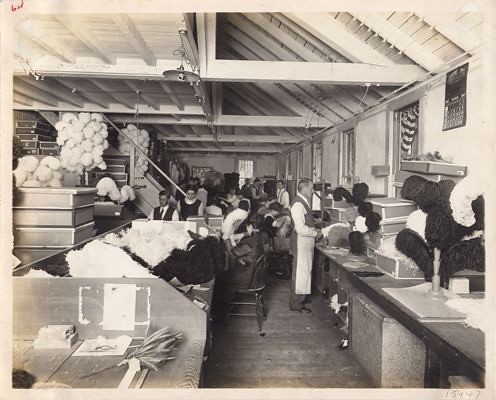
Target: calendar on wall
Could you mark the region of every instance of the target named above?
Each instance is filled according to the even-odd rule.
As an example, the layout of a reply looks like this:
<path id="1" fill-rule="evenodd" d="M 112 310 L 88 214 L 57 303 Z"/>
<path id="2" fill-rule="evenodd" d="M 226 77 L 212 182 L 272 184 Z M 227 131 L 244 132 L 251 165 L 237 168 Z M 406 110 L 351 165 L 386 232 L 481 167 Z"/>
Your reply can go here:
<path id="1" fill-rule="evenodd" d="M 452 129 L 466 125 L 466 84 L 469 64 L 467 63 L 446 74 L 446 80 L 445 99 L 443 131 Z"/>

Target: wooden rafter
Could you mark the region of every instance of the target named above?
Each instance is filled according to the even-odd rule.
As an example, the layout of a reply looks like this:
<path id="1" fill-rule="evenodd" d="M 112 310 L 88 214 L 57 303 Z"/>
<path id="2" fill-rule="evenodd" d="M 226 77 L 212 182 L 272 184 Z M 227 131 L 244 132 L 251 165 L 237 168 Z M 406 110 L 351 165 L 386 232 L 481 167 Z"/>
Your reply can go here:
<path id="1" fill-rule="evenodd" d="M 24 81 L 16 80 L 14 86 L 14 90 L 19 93 L 42 103 L 57 107 L 59 102 L 59 99 L 52 95 L 36 87 L 31 85 Z"/>
<path id="2" fill-rule="evenodd" d="M 469 30 L 457 25 L 456 20 L 453 19 L 449 13 L 439 14 L 432 14 L 418 13 L 415 14 L 422 18 L 424 22 L 432 26 L 437 31 L 443 35 L 449 40 L 465 51 L 471 52 L 477 48 L 481 44 L 482 40 Z"/>
<path id="3" fill-rule="evenodd" d="M 73 53 L 68 48 L 52 35 L 48 37 L 46 32 L 41 31 L 35 22 L 30 20 L 26 20 L 16 25 L 16 29 L 31 40 L 51 54 L 59 58 L 64 61 L 71 63 L 74 63 L 76 59 Z"/>
<path id="4" fill-rule="evenodd" d="M 125 36 L 127 40 L 133 47 L 141 56 L 145 61 L 147 65 L 154 66 L 156 65 L 157 60 L 155 56 L 152 51 L 144 40 L 141 34 L 136 27 L 127 14 L 112 14 L 112 19 L 119 29 Z"/>
<path id="5" fill-rule="evenodd" d="M 316 62 L 323 62 L 322 58 L 317 54 L 313 52 L 310 48 L 306 47 L 297 41 L 282 30 L 270 22 L 270 15 L 266 16 L 265 14 L 253 13 L 248 13 L 243 15 L 257 25 L 275 39 L 275 40 L 289 49 L 301 59 L 305 61 Z"/>
<path id="6" fill-rule="evenodd" d="M 101 79 L 89 79 L 89 83 L 90 82 L 108 96 L 115 100 L 118 103 L 123 104 L 130 109 L 135 109 L 135 104 L 125 99 L 122 93 L 117 94 L 115 88 L 108 83 Z"/>
<path id="7" fill-rule="evenodd" d="M 73 17 L 65 15 L 56 15 L 55 17 L 75 36 L 85 45 L 106 63 L 111 64 L 116 64 L 116 57 L 110 53 L 107 49 L 103 49 L 101 45 L 89 32 L 83 25 L 82 23 L 77 21 Z"/>
<path id="8" fill-rule="evenodd" d="M 109 109 L 109 102 L 101 99 L 101 96 L 97 96 L 92 93 L 88 93 L 80 89 L 79 85 L 71 80 L 67 79 L 62 80 L 57 79 L 56 81 L 65 86 L 69 88 L 72 92 L 89 101 L 90 102 L 95 104 L 105 109 Z M 82 111 L 84 110 L 79 110 Z"/>
<path id="9" fill-rule="evenodd" d="M 346 29 L 343 25 L 327 13 L 304 13 L 292 14 L 285 14 L 288 18 L 296 23 L 309 32 L 316 36 L 329 46 L 351 61 L 380 65 L 392 65 L 391 61 L 379 53 L 370 48 L 367 44 L 363 42 Z"/>
<path id="10" fill-rule="evenodd" d="M 258 102 L 273 111 L 273 114 L 282 115 L 288 114 L 291 115 L 302 115 L 295 112 L 288 107 L 286 107 L 286 102 L 284 101 L 281 102 L 282 99 L 277 99 L 267 94 L 257 86 L 247 83 L 239 83 L 243 89 L 247 92 Z"/>
<path id="11" fill-rule="evenodd" d="M 290 136 L 266 135 L 252 135 L 248 136 L 240 135 L 225 135 L 218 139 L 219 142 L 224 142 L 245 143 L 249 141 L 251 143 L 265 143 L 288 144 L 294 144 L 300 142 L 300 139 L 295 137 Z M 195 142 L 214 142 L 215 140 L 211 135 L 189 136 L 168 135 L 166 138 L 169 141 L 180 142 L 184 141 Z"/>
<path id="12" fill-rule="evenodd" d="M 14 92 L 14 96 L 13 97 L 14 103 L 18 104 L 22 104 L 28 106 L 33 106 L 33 99 L 20 93 L 16 92 Z"/>
<path id="13" fill-rule="evenodd" d="M 160 110 L 160 105 L 155 101 L 147 94 L 140 89 L 139 88 L 134 82 L 127 80 L 123 80 L 123 81 L 130 89 L 136 93 L 138 92 L 141 99 L 145 102 L 151 107 L 156 110 Z"/>
<path id="14" fill-rule="evenodd" d="M 229 14 L 227 18 L 231 24 L 243 33 L 243 36 L 237 35 L 236 39 L 240 40 L 240 42 L 245 44 L 249 48 L 253 47 L 253 42 L 257 43 L 259 47 L 265 49 L 263 53 L 259 50 L 260 55 L 262 56 L 264 60 L 270 60 L 272 56 L 268 56 L 264 52 L 269 52 L 278 60 L 297 60 L 296 55 L 284 48 L 279 44 L 268 37 L 242 16 L 238 14 Z M 236 35 L 236 31 L 229 30 L 232 34 Z M 246 38 L 250 38 L 249 42 Z"/>
<path id="15" fill-rule="evenodd" d="M 386 16 L 378 17 L 376 13 L 371 14 L 358 12 L 356 13 L 351 13 L 364 24 L 380 35 L 389 43 L 425 69 L 431 72 L 443 64 L 443 60 L 435 55 L 418 43 L 411 37 L 405 34 L 392 23 L 387 20 Z"/>
<path id="16" fill-rule="evenodd" d="M 174 92 L 169 83 L 163 81 L 159 81 L 160 85 L 164 91 L 165 93 L 176 106 L 179 110 L 183 111 L 184 109 L 184 104 Z"/>
<path id="17" fill-rule="evenodd" d="M 65 87 L 59 84 L 52 79 L 46 78 L 43 80 L 36 80 L 30 77 L 18 77 L 14 79 L 16 81 L 19 79 L 31 85 L 60 99 L 61 100 L 78 107 L 84 107 L 84 102 L 79 98 L 73 94 Z"/>

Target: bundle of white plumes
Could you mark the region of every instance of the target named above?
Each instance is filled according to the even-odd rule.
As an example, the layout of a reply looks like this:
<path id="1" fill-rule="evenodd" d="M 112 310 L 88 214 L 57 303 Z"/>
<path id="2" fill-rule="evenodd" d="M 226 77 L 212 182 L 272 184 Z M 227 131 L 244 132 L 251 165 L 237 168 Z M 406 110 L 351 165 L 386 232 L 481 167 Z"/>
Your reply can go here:
<path id="1" fill-rule="evenodd" d="M 108 177 L 103 177 L 98 181 L 96 185 L 97 191 L 97 196 L 107 196 L 113 201 L 117 201 L 123 203 L 129 200 L 134 201 L 136 197 L 134 190 L 129 185 L 125 185 L 119 190 L 115 182 L 112 178 Z"/>
<path id="2" fill-rule="evenodd" d="M 122 132 L 128 136 L 141 150 L 148 154 L 148 148 L 150 143 L 150 139 L 148 131 L 143 129 L 138 129 L 134 124 L 128 124 L 126 128 L 122 129 Z M 130 154 L 133 146 L 129 139 L 120 133 L 119 132 L 118 139 L 119 143 L 118 148 L 119 152 L 123 154 Z M 135 165 L 137 170 L 143 174 L 148 170 L 148 161 L 141 153 L 137 153 Z"/>
<path id="3" fill-rule="evenodd" d="M 174 249 L 179 249 L 186 250 L 188 245 L 192 239 L 185 229 L 183 224 L 162 223 L 158 224 L 150 223 L 146 223 L 137 227 L 133 227 L 117 234 L 113 233 L 109 234 L 104 237 L 104 242 L 120 247 L 125 247 L 144 260 L 149 266 L 153 267 L 166 259 Z"/>
<path id="4" fill-rule="evenodd" d="M 58 159 L 52 156 L 47 156 L 40 160 L 34 156 L 25 156 L 21 158 L 20 157 L 17 168 L 13 172 L 16 178 L 16 187 L 61 187 L 62 174 L 59 170 L 61 165 Z"/>
<path id="5" fill-rule="evenodd" d="M 103 170 L 106 169 L 106 164 L 103 160 L 103 151 L 109 147 L 107 139 L 108 135 L 107 126 L 103 121 L 103 115 L 96 113 L 80 113 L 77 115 L 73 113 L 64 113 L 62 119 L 55 126 L 58 132 L 57 142 L 61 147 L 60 153 L 61 167 L 70 172 L 75 172 L 81 175 L 85 169 L 88 171 L 97 167 Z"/>

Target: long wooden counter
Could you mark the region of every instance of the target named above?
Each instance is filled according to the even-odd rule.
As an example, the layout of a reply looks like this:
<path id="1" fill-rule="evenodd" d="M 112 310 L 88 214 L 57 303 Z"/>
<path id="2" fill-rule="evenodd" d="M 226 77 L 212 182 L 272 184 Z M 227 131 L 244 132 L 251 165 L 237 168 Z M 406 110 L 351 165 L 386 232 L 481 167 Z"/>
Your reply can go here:
<path id="1" fill-rule="evenodd" d="M 442 381 L 442 374 L 467 376 L 484 386 L 485 376 L 485 334 L 480 330 L 469 327 L 460 322 L 428 322 L 420 321 L 417 315 L 383 290 L 385 288 L 403 288 L 417 285 L 426 282 L 422 279 L 397 280 L 386 275 L 375 277 L 360 277 L 353 273 L 357 271 L 380 271 L 374 264 L 359 268 L 349 268 L 342 265 L 347 261 L 347 257 L 331 254 L 325 245 L 318 243 L 315 248 L 337 267 L 343 279 L 356 290 L 364 294 L 425 343 L 427 352 L 426 356 L 425 387 L 441 387 L 447 383 Z"/>

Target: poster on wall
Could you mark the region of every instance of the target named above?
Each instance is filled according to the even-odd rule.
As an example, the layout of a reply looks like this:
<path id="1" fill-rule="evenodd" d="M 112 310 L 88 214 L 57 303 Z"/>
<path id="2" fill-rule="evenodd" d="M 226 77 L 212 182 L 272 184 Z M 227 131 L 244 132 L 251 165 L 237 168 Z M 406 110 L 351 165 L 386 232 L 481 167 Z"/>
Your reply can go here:
<path id="1" fill-rule="evenodd" d="M 192 174 L 191 172 L 192 177 L 203 179 L 204 178 L 206 173 L 213 170 L 212 167 L 205 167 L 193 166 L 192 169 Z"/>
<path id="2" fill-rule="evenodd" d="M 466 122 L 466 84 L 469 64 L 467 63 L 446 74 L 446 80 L 445 97 L 444 118 L 443 131 L 465 126 Z"/>

